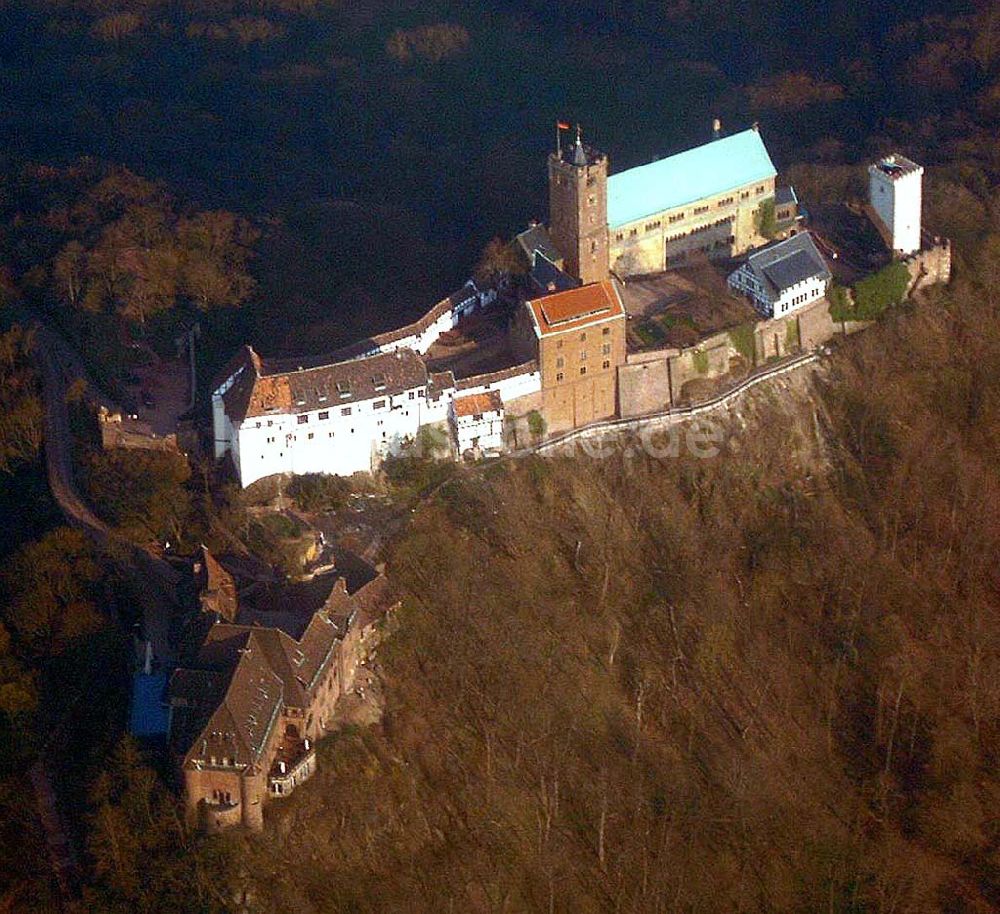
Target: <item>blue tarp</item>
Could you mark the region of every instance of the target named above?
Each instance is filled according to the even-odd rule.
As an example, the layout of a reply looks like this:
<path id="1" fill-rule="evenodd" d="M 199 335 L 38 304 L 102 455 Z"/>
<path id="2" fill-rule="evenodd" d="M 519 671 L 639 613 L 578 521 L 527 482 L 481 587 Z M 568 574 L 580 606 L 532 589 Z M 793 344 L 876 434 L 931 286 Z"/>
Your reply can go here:
<path id="1" fill-rule="evenodd" d="M 168 707 L 165 700 L 167 677 L 165 673 L 146 674 L 139 672 L 134 675 L 129 727 L 130 734 L 139 738 L 158 738 L 167 736 L 169 720 Z"/>
<path id="2" fill-rule="evenodd" d="M 750 129 L 706 144 L 661 160 L 611 175 L 608 179 L 608 225 L 614 228 L 755 182 L 775 177 L 777 173 L 758 131 Z"/>

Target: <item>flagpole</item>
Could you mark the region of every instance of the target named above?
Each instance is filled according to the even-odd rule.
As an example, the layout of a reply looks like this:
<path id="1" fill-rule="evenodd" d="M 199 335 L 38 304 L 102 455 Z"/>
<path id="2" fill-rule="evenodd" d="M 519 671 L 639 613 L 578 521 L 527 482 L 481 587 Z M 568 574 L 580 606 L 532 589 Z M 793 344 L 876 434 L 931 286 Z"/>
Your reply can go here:
<path id="1" fill-rule="evenodd" d="M 561 132 L 560 123 L 557 119 L 556 124 L 557 148 L 557 157 L 561 162 Z"/>

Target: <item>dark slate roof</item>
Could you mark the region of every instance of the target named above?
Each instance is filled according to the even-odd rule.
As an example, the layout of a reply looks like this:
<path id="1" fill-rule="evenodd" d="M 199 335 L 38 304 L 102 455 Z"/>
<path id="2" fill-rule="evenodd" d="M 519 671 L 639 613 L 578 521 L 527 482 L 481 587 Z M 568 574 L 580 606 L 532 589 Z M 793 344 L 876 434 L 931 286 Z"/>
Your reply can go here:
<path id="1" fill-rule="evenodd" d="M 332 408 L 378 397 L 397 395 L 407 390 L 427 385 L 427 373 L 424 363 L 416 353 L 408 349 L 399 350 L 359 359 L 295 371 L 269 371 L 269 364 L 264 360 L 260 373 L 246 371 L 223 397 L 228 416 L 236 423 L 253 416 L 302 413 L 327 408 Z"/>
<path id="2" fill-rule="evenodd" d="M 813 258 L 806 251 L 797 251 L 789 256 L 763 267 L 764 274 L 774 287 L 779 290 L 787 289 L 816 275 L 819 271 Z"/>
<path id="3" fill-rule="evenodd" d="M 746 262 L 763 286 L 776 297 L 795 284 L 814 277 L 829 280 L 832 275 L 809 233 L 804 232 L 770 245 L 750 255 Z"/>
<path id="4" fill-rule="evenodd" d="M 531 265 L 536 251 L 542 253 L 550 262 L 555 263 L 562 260 L 562 255 L 555 246 L 545 226 L 537 223 L 516 236 L 515 240 L 521 247 L 527 259 L 529 265 Z"/>
<path id="5" fill-rule="evenodd" d="M 786 205 L 792 203 L 798 203 L 798 199 L 792 186 L 783 186 L 776 188 L 775 201 L 777 206 Z"/>
<path id="6" fill-rule="evenodd" d="M 540 293 L 565 291 L 575 288 L 581 285 L 580 281 L 560 269 L 540 250 L 535 250 L 533 258 L 533 264 L 530 274 L 530 279 Z"/>

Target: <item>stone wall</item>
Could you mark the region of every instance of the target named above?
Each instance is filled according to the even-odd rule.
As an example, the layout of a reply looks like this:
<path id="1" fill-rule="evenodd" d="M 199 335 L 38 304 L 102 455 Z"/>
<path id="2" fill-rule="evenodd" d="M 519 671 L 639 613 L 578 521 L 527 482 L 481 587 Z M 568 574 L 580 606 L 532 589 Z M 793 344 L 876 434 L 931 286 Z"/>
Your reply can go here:
<path id="1" fill-rule="evenodd" d="M 950 281 L 952 261 L 951 243 L 949 239 L 932 238 L 924 249 L 904 260 L 911 277 L 911 282 L 907 292 L 907 297 L 934 284 L 945 284 Z"/>
<path id="2" fill-rule="evenodd" d="M 134 421 L 124 423 L 120 413 L 110 413 L 102 407 L 98 414 L 98 418 L 103 450 L 119 448 L 180 452 L 176 433 L 162 436 L 155 435 L 147 424 Z"/>
<path id="3" fill-rule="evenodd" d="M 677 405 L 684 401 L 684 386 L 690 382 L 700 380 L 710 381 L 725 375 L 730 371 L 732 359 L 738 354 L 727 330 L 706 338 L 695 346 L 684 350 L 674 348 L 629 354 L 626 365 L 619 366 L 618 379 L 620 416 L 631 417 Z"/>
<path id="4" fill-rule="evenodd" d="M 645 361 L 638 364 L 620 366 L 618 372 L 619 393 L 622 418 L 628 418 L 664 410 L 672 405 L 670 390 L 670 374 L 668 361 L 664 358 L 653 361 Z"/>

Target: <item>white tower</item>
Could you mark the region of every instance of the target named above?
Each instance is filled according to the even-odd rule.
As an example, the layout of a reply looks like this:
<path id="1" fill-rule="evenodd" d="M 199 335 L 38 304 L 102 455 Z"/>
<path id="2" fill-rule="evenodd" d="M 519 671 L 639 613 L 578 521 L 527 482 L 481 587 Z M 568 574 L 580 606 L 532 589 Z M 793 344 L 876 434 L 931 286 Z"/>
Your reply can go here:
<path id="1" fill-rule="evenodd" d="M 869 166 L 869 200 L 874 212 L 883 224 L 891 241 L 893 253 L 900 256 L 907 256 L 921 250 L 921 220 L 923 168 L 900 154 L 890 154 Z"/>

